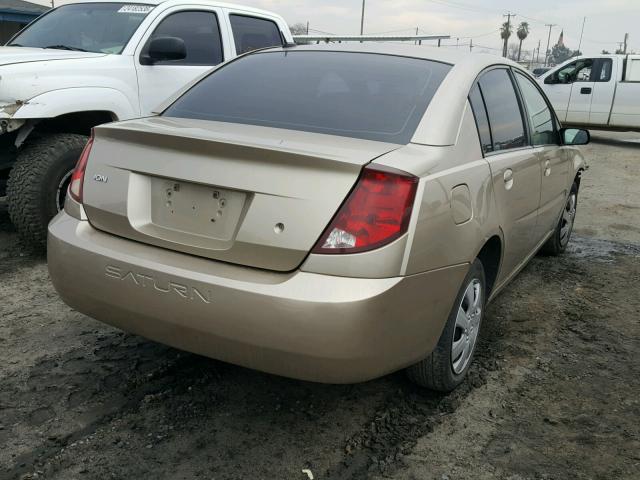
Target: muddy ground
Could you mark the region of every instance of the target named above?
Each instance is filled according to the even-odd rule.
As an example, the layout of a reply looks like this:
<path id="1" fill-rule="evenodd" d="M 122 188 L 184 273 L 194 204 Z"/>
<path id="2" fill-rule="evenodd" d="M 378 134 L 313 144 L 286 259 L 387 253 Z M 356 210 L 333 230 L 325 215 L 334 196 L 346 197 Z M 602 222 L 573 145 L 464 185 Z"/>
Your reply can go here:
<path id="1" fill-rule="evenodd" d="M 594 134 L 594 143 L 585 149 L 592 168 L 583 180 L 575 236 L 569 251 L 560 258 L 537 257 L 487 310 L 481 345 L 467 382 L 451 395 L 438 395 L 411 385 L 401 373 L 359 385 L 329 386 L 290 380 L 256 372 L 179 351 L 119 331 L 72 311 L 59 300 L 49 281 L 45 261 L 21 248 L 4 206 L 0 203 L 0 479 L 31 478 L 64 479 L 310 479 L 426 479 L 640 479 L 640 140 L 640 134 Z"/>

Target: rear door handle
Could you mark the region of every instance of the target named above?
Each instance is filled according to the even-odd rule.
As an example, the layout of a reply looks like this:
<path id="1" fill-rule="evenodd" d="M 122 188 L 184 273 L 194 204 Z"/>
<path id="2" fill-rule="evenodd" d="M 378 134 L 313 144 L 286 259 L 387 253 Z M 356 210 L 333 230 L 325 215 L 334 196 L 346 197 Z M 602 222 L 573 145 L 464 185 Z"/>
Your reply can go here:
<path id="1" fill-rule="evenodd" d="M 544 176 L 549 176 L 551 172 L 550 161 L 547 160 L 544 165 Z"/>
<path id="2" fill-rule="evenodd" d="M 510 169 L 506 169 L 503 175 L 503 178 L 505 185 L 506 190 L 510 190 L 513 186 L 514 181 L 513 180 L 513 171 Z"/>
<path id="3" fill-rule="evenodd" d="M 592 88 L 590 87 L 582 87 L 580 91 L 581 94 L 591 94 L 592 92 Z"/>

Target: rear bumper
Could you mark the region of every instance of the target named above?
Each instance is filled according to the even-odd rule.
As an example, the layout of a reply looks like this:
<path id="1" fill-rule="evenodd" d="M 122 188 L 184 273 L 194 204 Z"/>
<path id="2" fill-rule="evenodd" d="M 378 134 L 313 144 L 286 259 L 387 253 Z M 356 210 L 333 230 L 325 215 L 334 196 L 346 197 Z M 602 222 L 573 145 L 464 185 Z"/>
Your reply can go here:
<path id="1" fill-rule="evenodd" d="M 216 262 L 130 241 L 96 230 L 86 221 L 78 220 L 62 212 L 49 225 L 48 252 L 49 271 L 55 288 L 68 305 L 94 318 L 122 329 L 177 348 L 262 371 L 307 380 L 331 383 L 348 383 L 368 380 L 407 366 L 427 356 L 436 344 L 469 265 L 460 265 L 412 276 L 381 279 L 346 278 L 302 272 L 275 273 Z"/>

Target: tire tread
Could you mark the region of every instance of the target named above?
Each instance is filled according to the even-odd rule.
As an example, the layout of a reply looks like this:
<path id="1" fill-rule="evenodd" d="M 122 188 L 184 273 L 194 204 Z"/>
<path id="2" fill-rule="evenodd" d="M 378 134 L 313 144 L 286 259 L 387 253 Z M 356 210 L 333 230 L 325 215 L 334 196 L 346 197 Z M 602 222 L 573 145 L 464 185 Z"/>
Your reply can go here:
<path id="1" fill-rule="evenodd" d="M 46 212 L 41 208 L 43 191 L 48 172 L 60 161 L 60 152 L 74 149 L 83 148 L 89 137 L 76 134 L 49 134 L 36 137 L 25 145 L 18 155 L 18 159 L 12 168 L 7 183 L 8 213 L 13 224 L 16 228 L 21 239 L 29 247 L 35 250 L 44 250 L 46 246 L 46 241 L 48 221 Z"/>

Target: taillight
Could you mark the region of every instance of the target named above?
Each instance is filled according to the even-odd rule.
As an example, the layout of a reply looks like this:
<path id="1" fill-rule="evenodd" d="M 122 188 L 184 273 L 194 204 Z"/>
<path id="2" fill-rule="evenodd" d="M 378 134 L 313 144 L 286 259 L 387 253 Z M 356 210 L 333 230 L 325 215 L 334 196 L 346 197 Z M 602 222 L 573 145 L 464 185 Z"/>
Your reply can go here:
<path id="1" fill-rule="evenodd" d="M 69 187 L 69 193 L 73 199 L 80 203 L 83 201 L 83 189 L 84 177 L 87 163 L 93 143 L 93 132 L 88 142 L 84 148 L 72 174 Z"/>
<path id="2" fill-rule="evenodd" d="M 365 168 L 356 185 L 313 249 L 312 253 L 328 254 L 361 252 L 378 248 L 389 243 L 398 238 L 407 231 L 419 178 L 401 171 L 381 166 L 369 167 Z"/>

